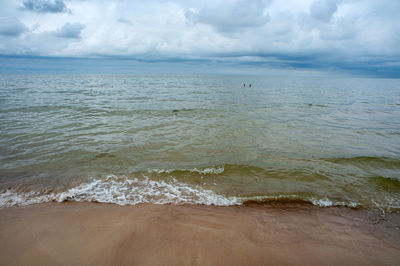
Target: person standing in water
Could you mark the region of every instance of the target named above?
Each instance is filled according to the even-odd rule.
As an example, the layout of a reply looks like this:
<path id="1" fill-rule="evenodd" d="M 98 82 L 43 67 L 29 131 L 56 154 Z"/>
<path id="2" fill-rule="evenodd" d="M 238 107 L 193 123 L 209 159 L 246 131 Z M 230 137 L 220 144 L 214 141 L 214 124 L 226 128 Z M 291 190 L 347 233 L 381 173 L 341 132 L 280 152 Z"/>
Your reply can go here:
<path id="1" fill-rule="evenodd" d="M 247 85 L 243 84 L 243 88 L 247 87 L 245 86 Z"/>
<path id="2" fill-rule="evenodd" d="M 251 84 L 249 84 L 249 88 L 251 88 Z"/>

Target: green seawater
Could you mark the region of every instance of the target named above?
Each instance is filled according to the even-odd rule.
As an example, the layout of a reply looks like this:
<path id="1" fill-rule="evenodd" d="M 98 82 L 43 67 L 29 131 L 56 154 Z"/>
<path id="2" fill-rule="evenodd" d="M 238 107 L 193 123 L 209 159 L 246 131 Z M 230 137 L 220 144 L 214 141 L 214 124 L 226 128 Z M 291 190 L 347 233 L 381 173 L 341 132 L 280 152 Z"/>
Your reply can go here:
<path id="1" fill-rule="evenodd" d="M 54 200 L 69 200 L 111 202 L 119 204 L 156 203 L 186 203 L 223 205 L 240 204 L 248 200 L 260 200 L 301 199 L 321 206 L 342 205 L 352 207 L 378 208 L 391 211 L 400 210 L 400 80 L 315 75 L 307 73 L 292 75 L 266 76 L 212 75 L 185 76 L 151 75 L 146 76 L 124 75 L 0 75 L 0 206 L 5 207 Z M 253 85 L 243 88 L 242 83 Z"/>

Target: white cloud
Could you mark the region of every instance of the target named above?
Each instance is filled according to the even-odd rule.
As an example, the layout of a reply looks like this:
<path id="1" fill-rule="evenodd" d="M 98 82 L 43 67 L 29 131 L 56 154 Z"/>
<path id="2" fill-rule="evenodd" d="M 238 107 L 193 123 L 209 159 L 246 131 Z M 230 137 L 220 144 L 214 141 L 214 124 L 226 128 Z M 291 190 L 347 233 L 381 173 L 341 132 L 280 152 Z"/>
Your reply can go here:
<path id="1" fill-rule="evenodd" d="M 31 0 L 27 1 L 1 0 L 0 8 L 0 54 L 27 54 L 69 56 L 123 56 L 139 58 L 220 58 L 224 56 L 252 59 L 252 58 L 269 57 L 290 61 L 305 58 L 318 61 L 337 60 L 375 57 L 392 59 L 400 57 L 400 21 L 397 11 L 400 7 L 400 0 L 288 0 L 284 1 L 256 0 L 205 0 L 201 1 L 187 0 L 151 0 L 147 1 L 131 0 L 75 0 L 63 1 Z M 21 9 L 21 3 L 32 3 L 31 13 Z M 66 8 L 72 12 L 65 12 Z"/>
<path id="2" fill-rule="evenodd" d="M 256 27 L 260 27 L 264 25 L 269 21 L 269 17 L 266 12 L 266 8 L 270 3 L 272 1 L 260 0 L 256 0 L 250 1 L 246 0 L 220 1 L 218 0 L 203 7 L 198 10 L 192 9 L 187 10 L 185 14 L 188 19 L 192 21 L 211 25 L 217 30 L 222 32 L 239 31 L 245 28 Z"/>

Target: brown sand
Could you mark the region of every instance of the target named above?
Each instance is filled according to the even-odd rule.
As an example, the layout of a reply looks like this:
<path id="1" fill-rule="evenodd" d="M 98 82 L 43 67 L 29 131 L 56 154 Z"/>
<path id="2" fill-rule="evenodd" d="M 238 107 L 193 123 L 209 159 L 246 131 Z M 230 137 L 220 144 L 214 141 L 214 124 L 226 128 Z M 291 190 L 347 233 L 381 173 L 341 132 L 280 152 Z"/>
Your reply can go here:
<path id="1" fill-rule="evenodd" d="M 376 223 L 366 211 L 341 208 L 319 208 L 308 206 L 283 207 L 275 206 L 219 207 L 160 205 L 142 205 L 122 207 L 108 204 L 82 203 L 51 203 L 19 208 L 0 209 L 0 265 L 7 265 L 400 265 L 400 233 L 398 227 L 400 215 L 393 215 L 390 220 Z"/>

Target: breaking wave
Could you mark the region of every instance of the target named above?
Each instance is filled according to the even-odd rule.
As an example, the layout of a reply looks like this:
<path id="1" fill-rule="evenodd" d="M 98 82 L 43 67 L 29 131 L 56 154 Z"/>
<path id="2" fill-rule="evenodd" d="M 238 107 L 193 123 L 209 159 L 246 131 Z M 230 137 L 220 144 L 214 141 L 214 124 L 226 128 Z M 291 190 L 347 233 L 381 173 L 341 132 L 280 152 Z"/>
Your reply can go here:
<path id="1" fill-rule="evenodd" d="M 9 189 L 0 194 L 0 207 L 24 206 L 37 203 L 52 202 L 74 201 L 81 202 L 91 202 L 112 203 L 120 205 L 134 205 L 142 203 L 163 204 L 197 204 L 223 206 L 242 204 L 240 200 L 234 197 L 226 197 L 209 190 L 197 186 L 193 186 L 180 182 L 175 179 L 171 181 L 158 181 L 147 178 L 142 179 L 122 177 L 118 177 L 114 175 L 110 175 L 103 179 L 94 179 L 88 183 L 83 183 L 77 186 L 62 192 L 42 194 L 41 192 L 22 192 L 14 191 Z"/>
<path id="2" fill-rule="evenodd" d="M 326 198 L 313 198 L 315 197 L 307 198 L 302 198 L 297 195 L 279 195 L 277 196 L 270 196 L 248 197 L 242 199 L 243 205 L 249 206 L 254 205 L 269 205 L 273 206 L 280 205 L 312 205 L 320 207 L 339 207 L 358 208 L 362 206 L 359 203 L 353 202 L 348 202 L 333 200 Z"/>
<path id="3" fill-rule="evenodd" d="M 0 193 L 0 208 L 4 208 L 16 206 L 25 206 L 38 203 L 71 201 L 82 202 L 90 202 L 109 203 L 121 205 L 135 205 L 144 203 L 159 204 L 193 204 L 222 206 L 243 205 L 247 206 L 252 205 L 307 204 L 321 207 L 342 206 L 353 208 L 359 207 L 359 203 L 335 201 L 327 198 L 305 198 L 298 195 L 259 196 L 251 197 L 231 197 L 225 196 L 199 186 L 190 185 L 179 181 L 173 178 L 168 181 L 162 180 L 154 180 L 147 177 L 139 179 L 137 178 L 119 177 L 114 175 L 110 175 L 101 179 L 93 179 L 89 182 L 83 183 L 79 185 L 60 192 L 47 192 L 33 191 L 25 192 L 14 189 L 8 189 Z M 223 172 L 223 168 L 206 168 L 202 170 L 195 169 L 190 171 L 201 172 L 202 174 Z M 166 171 L 162 169 L 162 174 Z M 159 171 L 154 169 L 150 171 Z"/>

